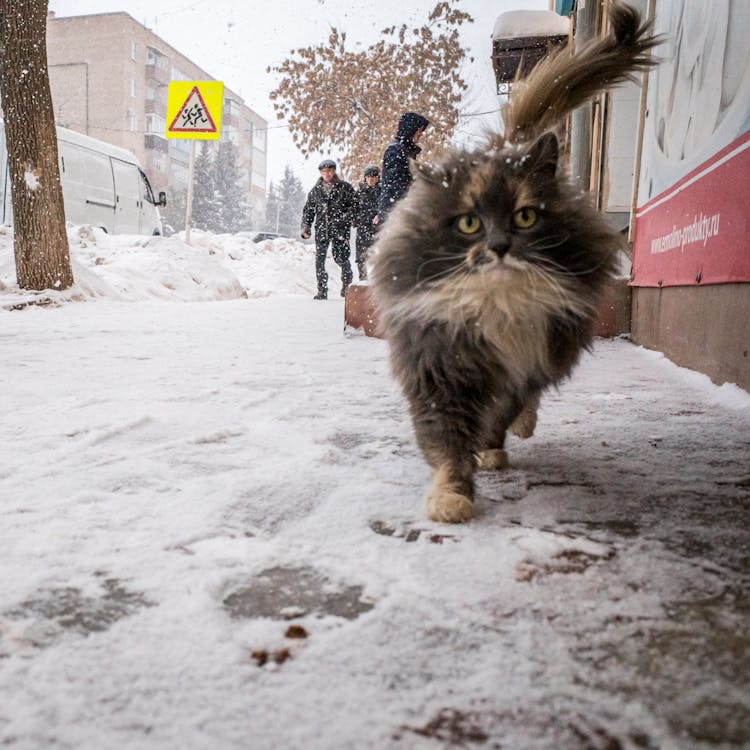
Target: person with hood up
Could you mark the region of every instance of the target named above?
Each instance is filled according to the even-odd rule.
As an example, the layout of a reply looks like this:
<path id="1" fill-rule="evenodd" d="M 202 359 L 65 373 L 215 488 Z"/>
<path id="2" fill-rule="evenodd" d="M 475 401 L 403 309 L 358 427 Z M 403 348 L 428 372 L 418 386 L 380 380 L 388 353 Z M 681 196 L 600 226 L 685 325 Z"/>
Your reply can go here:
<path id="1" fill-rule="evenodd" d="M 379 181 L 379 168 L 373 164 L 364 169 L 364 180 L 359 185 L 357 192 L 357 205 L 354 224 L 356 228 L 356 247 L 355 255 L 360 281 L 366 280 L 367 276 L 366 262 L 368 251 L 373 242 L 377 221 L 381 188 Z"/>
<path id="2" fill-rule="evenodd" d="M 350 234 L 354 211 L 356 207 L 356 194 L 351 184 L 340 179 L 336 173 L 336 163 L 330 159 L 325 159 L 319 165 L 320 177 L 309 193 L 302 213 L 301 236 L 304 240 L 310 237 L 313 223 L 315 227 L 317 293 L 313 299 L 327 299 L 328 285 L 328 275 L 325 268 L 327 251 L 330 244 L 333 259 L 341 269 L 342 288 L 340 296 L 345 296 L 348 287 L 352 280 L 353 274 L 350 262 Z"/>
<path id="3" fill-rule="evenodd" d="M 428 119 L 418 113 L 408 112 L 400 117 L 395 139 L 384 152 L 381 178 L 382 187 L 379 203 L 379 223 L 383 221 L 395 203 L 403 198 L 406 194 L 412 181 L 412 177 L 409 168 L 409 160 L 416 159 L 421 150 L 417 144 L 421 136 L 430 123 Z"/>

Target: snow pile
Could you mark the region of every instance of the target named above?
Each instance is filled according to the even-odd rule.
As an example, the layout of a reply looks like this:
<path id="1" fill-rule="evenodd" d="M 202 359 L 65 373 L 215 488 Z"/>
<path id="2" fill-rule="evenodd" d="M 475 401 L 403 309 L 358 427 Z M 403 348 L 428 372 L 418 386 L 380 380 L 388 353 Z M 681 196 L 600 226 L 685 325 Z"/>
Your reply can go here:
<path id="1" fill-rule="evenodd" d="M 186 244 L 182 233 L 171 237 L 128 235 L 110 235 L 88 225 L 78 226 L 68 225 L 68 235 L 75 286 L 63 292 L 47 291 L 40 294 L 19 290 L 16 283 L 12 231 L 0 226 L 0 305 L 8 307 L 40 297 L 55 302 L 77 299 L 101 298 L 122 301 L 142 301 L 150 299 L 189 302 L 264 297 L 282 294 L 313 295 L 315 291 L 314 251 L 310 246 L 284 237 L 255 244 L 249 234 L 219 235 L 193 230 L 190 245 Z M 337 271 L 333 271 L 332 282 L 338 279 Z"/>
<path id="2" fill-rule="evenodd" d="M 535 10 L 517 10 L 500 14 L 496 19 L 493 31 L 493 39 L 511 39 L 525 37 L 554 36 L 569 35 L 570 22 L 568 17 L 561 16 L 553 11 Z"/>

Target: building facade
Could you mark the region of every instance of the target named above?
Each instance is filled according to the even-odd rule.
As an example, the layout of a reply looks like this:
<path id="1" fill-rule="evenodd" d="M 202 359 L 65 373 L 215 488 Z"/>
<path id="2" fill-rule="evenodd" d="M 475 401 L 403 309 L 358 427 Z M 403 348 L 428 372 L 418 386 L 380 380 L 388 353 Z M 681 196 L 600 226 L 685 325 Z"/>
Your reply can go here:
<path id="1" fill-rule="evenodd" d="M 649 75 L 643 98 L 641 138 L 633 225 L 633 306 L 632 335 L 635 342 L 661 351 L 677 363 L 708 374 L 716 383 L 730 382 L 750 391 L 750 243 L 750 49 L 747 42 L 750 31 L 750 4 L 721 0 L 708 4 L 676 0 L 657 0 L 651 3 L 656 32 L 663 34 L 664 42 L 655 52 L 661 63 Z"/>
<path id="2" fill-rule="evenodd" d="M 117 12 L 57 18 L 51 12 L 47 25 L 47 45 L 50 85 L 57 124 L 130 150 L 139 158 L 155 190 L 165 190 L 170 197 L 187 190 L 190 140 L 165 138 L 168 83 L 172 80 L 214 80 L 212 76 L 128 14 Z M 233 142 L 243 190 L 256 221 L 265 215 L 267 121 L 247 106 L 241 97 L 232 91 L 225 83 L 221 131 L 221 138 Z"/>
<path id="3" fill-rule="evenodd" d="M 653 52 L 659 62 L 643 79 L 643 86 L 628 82 L 578 109 L 570 119 L 570 169 L 600 208 L 631 239 L 632 261 L 628 279 L 613 286 L 604 306 L 614 312 L 616 333 L 629 330 L 634 343 L 661 351 L 675 363 L 707 374 L 717 384 L 730 382 L 750 391 L 750 262 L 750 50 L 746 40 L 750 31 L 750 4 L 719 0 L 708 4 L 682 0 L 627 0 L 649 19 L 663 41 Z M 574 3 L 556 0 L 556 11 L 575 15 L 574 49 L 608 30 L 605 21 L 612 0 Z M 496 62 L 497 84 L 513 79 Z M 498 53 L 513 61 L 513 45 L 504 44 Z"/>

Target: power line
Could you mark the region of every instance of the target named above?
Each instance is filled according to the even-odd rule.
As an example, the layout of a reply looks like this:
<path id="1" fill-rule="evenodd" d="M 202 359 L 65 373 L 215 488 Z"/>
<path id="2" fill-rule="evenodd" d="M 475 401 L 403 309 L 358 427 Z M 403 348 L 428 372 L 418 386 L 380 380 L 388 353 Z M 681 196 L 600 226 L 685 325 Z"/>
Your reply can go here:
<path id="1" fill-rule="evenodd" d="M 90 122 L 88 124 L 89 129 L 93 129 L 118 133 L 125 133 L 144 134 L 162 136 L 161 132 L 138 129 L 122 128 L 94 124 Z M 283 125 L 268 126 L 264 128 L 255 127 L 248 129 L 240 129 L 229 127 L 225 128 L 223 132 L 242 133 L 251 133 L 266 132 L 270 130 L 290 128 L 288 124 L 281 124 Z M 85 127 L 83 123 L 72 122 L 64 125 L 60 124 L 60 127 L 64 127 L 71 129 Z"/>
<path id="2" fill-rule="evenodd" d="M 480 116 L 489 114 L 493 114 L 501 112 L 500 108 L 495 109 L 483 112 L 471 113 L 461 114 L 460 112 L 458 115 L 459 118 L 467 118 Z"/>

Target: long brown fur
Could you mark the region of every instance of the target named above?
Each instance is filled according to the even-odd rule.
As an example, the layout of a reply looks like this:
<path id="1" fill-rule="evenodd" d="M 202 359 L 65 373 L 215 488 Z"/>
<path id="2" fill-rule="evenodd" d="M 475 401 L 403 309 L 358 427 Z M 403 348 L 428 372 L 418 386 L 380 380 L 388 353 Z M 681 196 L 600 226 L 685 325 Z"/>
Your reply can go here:
<path id="1" fill-rule="evenodd" d="M 565 47 L 541 60 L 527 79 L 516 83 L 513 97 L 503 111 L 504 138 L 515 143 L 526 142 L 559 125 L 567 114 L 599 93 L 627 80 L 636 81 L 635 73 L 648 70 L 654 63 L 649 51 L 661 41 L 651 34 L 652 21 L 641 24 L 638 12 L 629 6 L 618 3 L 612 6 L 610 13 L 611 33 L 601 39 L 592 40 L 573 57 Z"/>
<path id="2" fill-rule="evenodd" d="M 380 315 L 381 332 L 389 340 L 392 369 L 408 401 L 417 441 L 434 474 L 427 500 L 428 516 L 436 521 L 461 522 L 473 517 L 474 471 L 500 469 L 508 465 L 504 445 L 508 429 L 524 438 L 533 434 L 540 393 L 570 374 L 582 351 L 590 344 L 595 316 L 604 287 L 614 271 L 616 253 L 622 242 L 620 235 L 559 172 L 558 142 L 553 130 L 572 108 L 614 83 L 622 81 L 649 66 L 648 52 L 656 42 L 633 9 L 615 4 L 612 14 L 613 33 L 603 41 L 595 41 L 575 57 L 563 52 L 537 66 L 504 113 L 505 134 L 490 137 L 483 149 L 450 151 L 434 164 L 418 166 L 408 196 L 394 207 L 378 237 L 373 257 L 372 282 Z"/>

